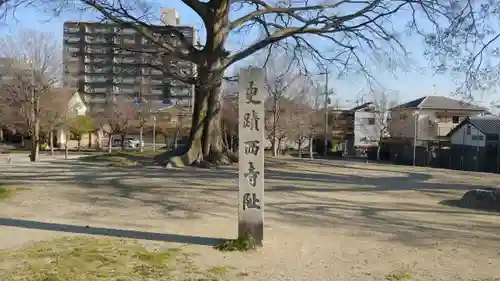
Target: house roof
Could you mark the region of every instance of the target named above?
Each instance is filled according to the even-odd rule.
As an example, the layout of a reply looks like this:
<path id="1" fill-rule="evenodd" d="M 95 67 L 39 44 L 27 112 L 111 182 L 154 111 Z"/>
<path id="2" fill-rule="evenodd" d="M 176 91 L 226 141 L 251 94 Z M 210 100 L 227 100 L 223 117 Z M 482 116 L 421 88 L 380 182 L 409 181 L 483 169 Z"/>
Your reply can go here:
<path id="1" fill-rule="evenodd" d="M 439 109 L 462 110 L 481 111 L 485 111 L 485 108 L 469 103 L 452 99 L 447 97 L 439 96 L 426 96 L 408 102 L 397 106 L 394 108 L 404 108 L 427 109 Z"/>
<path id="2" fill-rule="evenodd" d="M 495 136 L 500 135 L 500 117 L 491 115 L 486 115 L 488 116 L 484 116 L 470 117 L 465 119 L 459 124 L 449 132 L 447 136 L 450 136 L 461 127 L 465 124 L 470 124 L 486 135 L 493 135 Z"/>
<path id="3" fill-rule="evenodd" d="M 351 109 L 349 110 L 356 111 L 357 111 L 368 107 L 374 104 L 372 103 L 374 102 L 366 102 L 362 104 Z"/>

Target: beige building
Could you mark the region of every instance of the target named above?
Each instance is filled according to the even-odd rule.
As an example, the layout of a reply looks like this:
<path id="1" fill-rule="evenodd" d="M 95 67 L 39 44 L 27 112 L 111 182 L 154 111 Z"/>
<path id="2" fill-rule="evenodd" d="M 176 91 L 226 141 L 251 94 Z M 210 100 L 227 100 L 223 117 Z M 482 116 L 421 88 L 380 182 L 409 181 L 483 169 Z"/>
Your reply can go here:
<path id="1" fill-rule="evenodd" d="M 471 116 L 478 116 L 485 113 L 486 109 L 472 104 L 440 96 L 426 96 L 397 106 L 391 109 L 389 125 L 389 133 L 392 138 L 414 139 L 416 137 L 417 141 L 433 141 L 445 138 L 448 133 L 464 119 Z"/>

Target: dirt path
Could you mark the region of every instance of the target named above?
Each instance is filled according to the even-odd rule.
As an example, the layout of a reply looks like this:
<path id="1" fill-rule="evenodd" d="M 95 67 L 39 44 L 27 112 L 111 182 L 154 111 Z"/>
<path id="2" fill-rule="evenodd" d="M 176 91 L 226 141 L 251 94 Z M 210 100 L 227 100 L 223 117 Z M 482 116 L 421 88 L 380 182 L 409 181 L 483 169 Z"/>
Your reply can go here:
<path id="1" fill-rule="evenodd" d="M 496 246 L 500 240 L 500 218 L 498 214 L 466 210 L 439 204 L 442 200 L 459 198 L 467 189 L 500 185 L 500 177 L 496 175 L 383 165 L 373 165 L 334 161 L 295 162 L 291 160 L 268 161 L 266 193 L 266 220 L 265 247 L 256 252 L 244 253 L 220 253 L 207 246 L 195 244 L 208 244 L 215 238 L 234 238 L 237 230 L 237 185 L 235 169 L 204 170 L 200 169 L 168 170 L 153 168 L 112 168 L 86 165 L 75 162 L 55 162 L 50 165 L 39 165 L 34 168 L 28 165 L 2 166 L 0 176 L 4 184 L 29 184 L 31 191 L 23 192 L 8 202 L 0 204 L 0 248 L 19 247 L 28 241 L 49 239 L 74 232 L 111 235 L 168 241 L 160 243 L 193 242 L 182 247 L 188 251 L 199 253 L 194 260 L 207 267 L 222 266 L 233 268 L 226 278 L 230 281 L 236 275 L 245 280 L 310 280 L 313 275 L 315 280 L 452 280 L 483 281 L 500 280 L 500 251 Z M 241 276 L 243 272 L 248 273 L 248 277 Z M 38 229 L 58 229 L 52 231 Z"/>

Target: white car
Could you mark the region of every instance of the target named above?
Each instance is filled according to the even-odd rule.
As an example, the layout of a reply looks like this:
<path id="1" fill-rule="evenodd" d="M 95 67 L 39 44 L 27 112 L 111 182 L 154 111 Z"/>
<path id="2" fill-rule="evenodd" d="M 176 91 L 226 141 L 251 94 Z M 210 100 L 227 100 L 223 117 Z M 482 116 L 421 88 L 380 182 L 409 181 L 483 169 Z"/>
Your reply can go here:
<path id="1" fill-rule="evenodd" d="M 124 143 L 125 147 L 132 148 L 139 148 L 144 146 L 144 142 L 140 142 L 142 141 L 135 139 L 137 138 L 130 137 L 128 137 L 124 139 Z"/>
<path id="2" fill-rule="evenodd" d="M 139 148 L 141 145 L 144 146 L 144 142 L 142 142 L 132 137 L 125 137 L 123 141 L 123 146 L 126 148 Z M 121 147 L 121 138 L 115 138 L 114 140 L 113 138 L 112 145 L 114 147 Z"/>

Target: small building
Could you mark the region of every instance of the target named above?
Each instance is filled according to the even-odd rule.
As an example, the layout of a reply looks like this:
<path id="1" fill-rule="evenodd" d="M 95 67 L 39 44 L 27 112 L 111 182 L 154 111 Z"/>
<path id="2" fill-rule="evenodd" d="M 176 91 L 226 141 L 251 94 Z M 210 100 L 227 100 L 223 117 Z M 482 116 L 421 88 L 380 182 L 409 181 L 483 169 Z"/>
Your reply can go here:
<path id="1" fill-rule="evenodd" d="M 452 149 L 450 163 L 452 163 L 452 168 L 463 170 L 491 172 L 500 172 L 500 117 L 496 116 L 488 115 L 486 116 L 479 116 L 466 118 L 450 131 L 447 136 L 450 138 Z"/>

